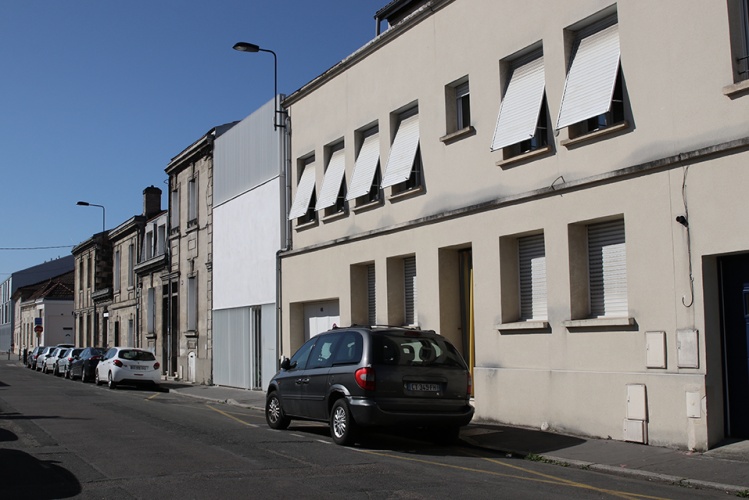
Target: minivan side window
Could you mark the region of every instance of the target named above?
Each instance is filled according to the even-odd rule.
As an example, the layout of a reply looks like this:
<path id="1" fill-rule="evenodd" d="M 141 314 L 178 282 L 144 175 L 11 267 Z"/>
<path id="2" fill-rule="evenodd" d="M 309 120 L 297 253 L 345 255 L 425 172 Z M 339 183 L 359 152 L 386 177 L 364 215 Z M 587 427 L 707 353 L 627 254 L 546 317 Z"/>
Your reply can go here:
<path id="1" fill-rule="evenodd" d="M 313 338 L 306 343 L 291 357 L 290 362 L 290 370 L 299 369 L 304 369 L 311 350 L 317 338 Z"/>
<path id="2" fill-rule="evenodd" d="M 363 347 L 363 343 L 361 335 L 355 332 L 347 332 L 342 334 L 342 338 L 338 343 L 335 354 L 333 358 L 332 364 L 335 365 L 358 364 L 361 359 Z"/>
<path id="3" fill-rule="evenodd" d="M 341 338 L 341 333 L 327 334 L 318 340 L 313 348 L 308 362 L 307 369 L 319 368 L 332 366 L 333 358 L 333 353 L 337 343 Z"/>

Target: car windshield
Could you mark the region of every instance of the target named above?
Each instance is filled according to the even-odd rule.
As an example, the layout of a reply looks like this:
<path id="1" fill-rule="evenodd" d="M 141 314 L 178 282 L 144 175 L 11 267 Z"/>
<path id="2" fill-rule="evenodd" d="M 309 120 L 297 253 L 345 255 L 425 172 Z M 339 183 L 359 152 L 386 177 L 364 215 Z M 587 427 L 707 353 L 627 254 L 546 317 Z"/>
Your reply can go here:
<path id="1" fill-rule="evenodd" d="M 373 347 L 374 363 L 387 365 L 410 366 L 449 366 L 465 368 L 465 364 L 460 355 L 450 343 L 443 339 L 424 335 L 419 332 L 410 332 L 404 333 L 392 332 L 373 336 Z"/>
<path id="2" fill-rule="evenodd" d="M 155 360 L 154 354 L 148 351 L 134 350 L 123 350 L 119 352 L 118 357 L 122 359 L 133 361 L 151 361 Z"/>

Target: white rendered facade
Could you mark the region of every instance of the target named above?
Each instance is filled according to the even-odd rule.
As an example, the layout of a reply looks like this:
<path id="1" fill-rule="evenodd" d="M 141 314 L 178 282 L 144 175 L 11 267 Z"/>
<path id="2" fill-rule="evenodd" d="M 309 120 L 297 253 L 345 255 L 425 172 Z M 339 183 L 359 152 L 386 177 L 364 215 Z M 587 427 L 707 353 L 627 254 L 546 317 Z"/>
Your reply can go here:
<path id="1" fill-rule="evenodd" d="M 586 435 L 705 450 L 727 437 L 749 438 L 749 374 L 739 368 L 747 352 L 741 297 L 748 294 L 749 219 L 742 198 L 749 179 L 748 86 L 735 62 L 744 33 L 741 2 L 666 1 L 656 2 L 577 0 L 563 3 L 480 0 L 433 0 L 285 100 L 294 129 L 290 156 L 293 216 L 293 250 L 282 253 L 282 354 L 289 356 L 303 342 L 315 320 L 310 303 L 338 309 L 340 323 L 413 324 L 450 337 L 473 367 L 476 418 Z M 345 162 L 343 190 L 357 192 L 341 206 L 317 208 L 333 153 L 343 146 Z M 379 163 L 370 180 L 374 188 L 364 197 L 352 184 L 367 139 L 377 133 Z M 535 112 L 527 138 L 519 143 L 501 124 L 503 109 L 516 109 L 521 118 Z M 512 81 L 529 74 L 520 87 L 527 101 L 511 96 Z M 542 56 L 542 78 L 527 64 Z M 597 75 L 604 88 L 588 85 Z"/>

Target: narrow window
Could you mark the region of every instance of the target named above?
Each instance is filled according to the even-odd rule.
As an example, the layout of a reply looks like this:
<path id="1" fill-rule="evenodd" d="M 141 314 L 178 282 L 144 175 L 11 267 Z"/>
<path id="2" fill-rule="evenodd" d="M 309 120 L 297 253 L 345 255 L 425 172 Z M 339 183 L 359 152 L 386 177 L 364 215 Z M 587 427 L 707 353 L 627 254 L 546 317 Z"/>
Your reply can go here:
<path id="1" fill-rule="evenodd" d="M 470 101 L 469 86 L 468 80 L 465 82 L 455 87 L 456 111 L 456 130 L 461 130 L 471 125 Z"/>
<path id="2" fill-rule="evenodd" d="M 193 332 L 197 331 L 197 313 L 198 309 L 197 290 L 197 276 L 189 276 L 187 282 L 187 330 Z"/>
<path id="3" fill-rule="evenodd" d="M 540 234 L 517 239 L 519 263 L 518 267 L 520 295 L 520 317 L 522 321 L 547 319 L 547 294 L 544 234 Z"/>
<path id="4" fill-rule="evenodd" d="M 316 220 L 316 213 L 315 209 L 316 203 L 315 184 L 316 180 L 315 163 L 314 155 L 299 162 L 300 170 L 300 175 L 294 200 L 289 211 L 289 220 L 298 219 L 298 224 L 305 224 Z"/>
<path id="5" fill-rule="evenodd" d="M 589 225 L 587 229 L 588 241 L 588 261 L 590 312 L 590 317 L 623 317 L 628 315 L 627 286 L 627 275 L 624 219 Z"/>
<path id="6" fill-rule="evenodd" d="M 346 211 L 345 210 L 345 153 L 343 141 L 337 144 L 328 148 L 330 155 L 321 190 L 320 196 L 315 207 L 316 211 L 325 210 L 325 217 Z"/>
<path id="7" fill-rule="evenodd" d="M 135 246 L 131 243 L 128 247 L 128 266 L 127 283 L 128 287 L 134 286 L 134 270 L 135 250 Z"/>
<path id="8" fill-rule="evenodd" d="M 155 288 L 149 288 L 147 292 L 147 333 L 151 334 L 155 333 L 155 308 L 156 304 L 155 297 Z"/>
<path id="9" fill-rule="evenodd" d="M 198 213 L 197 184 L 197 178 L 191 178 L 188 183 L 188 225 L 195 225 L 197 222 Z"/>
<path id="10" fill-rule="evenodd" d="M 356 160 L 349 189 L 346 197 L 347 201 L 356 200 L 357 207 L 378 201 L 381 197 L 380 185 L 381 181 L 380 166 L 379 133 L 378 127 L 374 126 L 359 133 L 360 143 L 359 153 Z"/>
<path id="11" fill-rule="evenodd" d="M 416 260 L 414 256 L 408 257 L 403 260 L 404 270 L 404 293 L 405 303 L 404 312 L 405 318 L 404 325 L 417 325 L 417 294 L 416 281 L 417 277 L 416 268 Z"/>
<path id="12" fill-rule="evenodd" d="M 176 189 L 171 192 L 171 197 L 170 210 L 171 208 L 170 218 L 171 230 L 178 230 L 180 225 L 180 216 L 179 191 L 180 190 Z"/>
<path id="13" fill-rule="evenodd" d="M 396 194 L 421 187 L 423 170 L 419 145 L 419 117 L 417 107 L 398 115 L 398 128 L 391 149 L 382 183 L 382 188 L 392 187 L 392 194 Z"/>
<path id="14" fill-rule="evenodd" d="M 368 321 L 369 325 L 376 325 L 376 299 L 375 266 L 373 263 L 366 266 L 367 278 L 367 305 Z"/>
<path id="15" fill-rule="evenodd" d="M 114 290 L 119 291 L 121 287 L 121 255 L 119 249 L 115 251 L 114 260 Z"/>

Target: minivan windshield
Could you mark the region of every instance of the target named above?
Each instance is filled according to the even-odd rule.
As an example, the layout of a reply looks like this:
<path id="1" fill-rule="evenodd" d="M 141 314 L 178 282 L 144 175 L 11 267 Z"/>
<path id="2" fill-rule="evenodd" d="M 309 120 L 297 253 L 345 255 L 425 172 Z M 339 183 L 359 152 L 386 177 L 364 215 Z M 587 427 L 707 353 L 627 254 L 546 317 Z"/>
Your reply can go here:
<path id="1" fill-rule="evenodd" d="M 373 335 L 373 362 L 377 364 L 405 366 L 449 366 L 467 368 L 461 356 L 450 343 L 441 338 L 434 338 L 430 336 L 423 335 L 418 332 L 390 332 Z"/>

